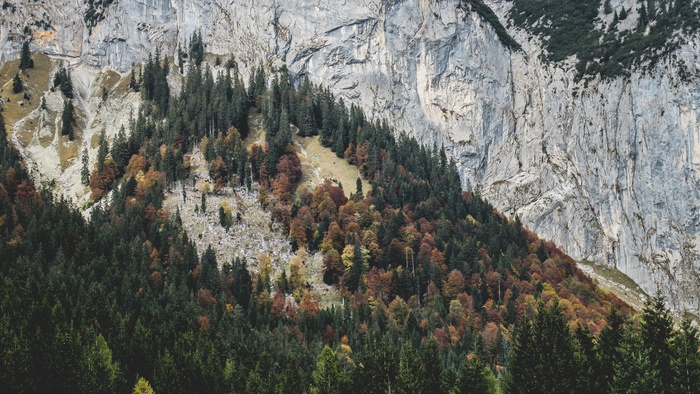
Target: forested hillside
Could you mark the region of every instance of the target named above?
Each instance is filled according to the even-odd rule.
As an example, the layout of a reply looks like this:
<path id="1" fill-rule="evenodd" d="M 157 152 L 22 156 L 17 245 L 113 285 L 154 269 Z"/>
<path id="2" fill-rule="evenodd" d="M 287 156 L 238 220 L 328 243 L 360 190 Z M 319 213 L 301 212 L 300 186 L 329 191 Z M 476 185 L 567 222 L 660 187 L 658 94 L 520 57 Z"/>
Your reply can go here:
<path id="1" fill-rule="evenodd" d="M 49 191 L 35 189 L 15 151 L 2 135 L 0 150 L 0 392 L 129 392 L 136 387 L 151 386 L 156 393 L 269 392 L 288 393 L 311 392 L 697 392 L 700 370 L 698 331 L 686 321 L 676 330 L 660 298 L 652 299 L 642 314 L 636 314 L 612 294 L 601 291 L 564 252 L 496 212 L 477 192 L 462 192 L 457 170 L 440 147 L 425 147 L 381 121 L 367 119 L 359 108 L 337 101 L 328 90 L 305 81 L 295 85 L 285 69 L 272 71 L 260 66 L 246 84 L 240 78 L 233 58 L 216 77 L 204 61 L 196 35 L 188 55 L 186 80 L 178 96 L 170 96 L 168 62 L 155 55 L 133 77 L 131 89 L 139 90 L 146 102 L 129 127 L 110 144 L 103 138 L 97 168 L 84 170 L 95 201 L 89 220 Z M 343 306 L 321 309 L 312 288 L 293 272 L 249 269 L 247 260 L 218 261 L 212 248 L 199 252 L 184 230 L 178 213 L 163 209 L 164 192 L 179 182 L 191 182 L 189 153 L 199 144 L 208 163 L 213 192 L 232 185 L 260 189 L 261 202 L 288 235 L 293 248 L 323 253 L 326 283 L 335 284 L 343 297 Z M 341 185 L 328 181 L 311 192 L 296 192 L 301 169 L 292 134 L 315 135 L 339 157 L 355 165 L 372 188 L 346 197 Z M 267 143 L 246 145 L 248 113 L 262 113 Z M 226 227 L 234 217 L 222 208 L 220 225 Z M 206 193 L 193 199 L 193 204 L 206 205 Z"/>

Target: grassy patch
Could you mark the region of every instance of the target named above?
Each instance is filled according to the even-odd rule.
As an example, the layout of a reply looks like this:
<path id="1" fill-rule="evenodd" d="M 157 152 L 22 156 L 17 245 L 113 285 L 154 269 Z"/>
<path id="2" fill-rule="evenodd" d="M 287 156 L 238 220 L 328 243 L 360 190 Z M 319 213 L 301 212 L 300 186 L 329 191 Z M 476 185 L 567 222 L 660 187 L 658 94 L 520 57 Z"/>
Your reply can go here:
<path id="1" fill-rule="evenodd" d="M 343 185 L 346 196 L 356 192 L 356 180 L 359 175 L 358 169 L 354 166 L 348 163 L 343 159 L 337 157 L 330 149 L 323 147 L 320 143 L 319 136 L 307 137 L 303 137 L 295 136 L 294 141 L 300 149 L 298 153 L 302 163 L 303 173 L 299 188 L 301 190 L 312 190 L 326 178 Z M 362 180 L 363 190 L 366 193 L 370 188 L 370 184 L 366 180 Z"/>
<path id="2" fill-rule="evenodd" d="M 58 153 L 59 153 L 61 169 L 65 170 L 77 160 L 79 143 L 77 139 L 73 141 L 69 141 L 68 136 L 60 136 L 59 143 L 57 147 Z"/>
<path id="3" fill-rule="evenodd" d="M 645 301 L 648 297 L 647 293 L 633 280 L 628 276 L 617 269 L 597 264 L 590 261 L 583 260 L 578 262 L 580 268 L 598 282 L 598 287 L 603 290 L 614 294 L 637 310 L 642 310 Z"/>
<path id="4" fill-rule="evenodd" d="M 24 83 L 24 91 L 17 94 L 13 93 L 12 88 L 12 79 L 19 71 L 19 60 L 14 60 L 0 65 L 0 96 L 6 103 L 3 108 L 3 115 L 9 130 L 17 122 L 25 117 L 40 105 L 42 95 L 48 89 L 51 76 L 52 66 L 50 58 L 44 54 L 38 53 L 33 54 L 34 68 L 27 69 L 22 73 L 20 73 L 20 77 Z M 24 98 L 25 92 L 30 96 L 29 100 Z"/>
<path id="5" fill-rule="evenodd" d="M 107 70 L 101 77 L 100 82 L 100 86 L 104 88 L 109 92 L 111 92 L 117 87 L 123 85 L 119 82 L 126 82 L 127 89 L 128 87 L 129 79 L 125 78 L 123 81 L 121 75 L 116 72 L 112 70 Z"/>
<path id="6" fill-rule="evenodd" d="M 584 260 L 578 263 L 592 268 L 595 273 L 612 281 L 616 283 L 626 287 L 635 292 L 646 297 L 647 295 L 641 288 L 637 283 L 628 276 L 617 269 L 593 263 L 593 262 Z"/>

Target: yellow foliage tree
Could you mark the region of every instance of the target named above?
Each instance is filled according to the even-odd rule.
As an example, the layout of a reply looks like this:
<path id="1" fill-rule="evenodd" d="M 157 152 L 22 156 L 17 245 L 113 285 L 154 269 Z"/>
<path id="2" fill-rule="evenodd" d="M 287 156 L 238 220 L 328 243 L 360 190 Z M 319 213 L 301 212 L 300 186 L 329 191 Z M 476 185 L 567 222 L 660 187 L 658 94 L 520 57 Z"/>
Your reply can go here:
<path id="1" fill-rule="evenodd" d="M 133 389 L 132 394 L 155 394 L 155 393 L 150 384 L 147 380 L 143 378 L 139 378 Z"/>

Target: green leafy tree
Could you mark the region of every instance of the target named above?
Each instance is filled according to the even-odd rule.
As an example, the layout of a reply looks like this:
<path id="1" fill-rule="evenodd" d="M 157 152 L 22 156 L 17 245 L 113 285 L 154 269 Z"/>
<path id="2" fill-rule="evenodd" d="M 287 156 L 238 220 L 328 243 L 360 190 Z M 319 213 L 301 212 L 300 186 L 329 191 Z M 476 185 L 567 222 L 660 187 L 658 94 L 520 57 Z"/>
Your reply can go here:
<path id="1" fill-rule="evenodd" d="M 133 389 L 132 394 L 155 394 L 155 393 L 150 384 L 147 380 L 143 378 L 139 378 Z"/>

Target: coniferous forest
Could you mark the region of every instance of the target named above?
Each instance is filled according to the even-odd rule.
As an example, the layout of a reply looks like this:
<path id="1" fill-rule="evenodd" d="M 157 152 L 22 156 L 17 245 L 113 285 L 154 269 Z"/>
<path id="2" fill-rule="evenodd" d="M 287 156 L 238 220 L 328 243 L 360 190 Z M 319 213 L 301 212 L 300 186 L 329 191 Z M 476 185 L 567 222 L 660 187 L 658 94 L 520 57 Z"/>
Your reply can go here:
<path id="1" fill-rule="evenodd" d="M 462 191 L 458 169 L 441 148 L 423 146 L 379 120 L 368 119 L 358 107 L 336 100 L 329 90 L 305 80 L 294 82 L 287 71 L 258 67 L 247 82 L 242 81 L 234 59 L 216 76 L 203 60 L 200 37 L 193 36 L 189 52 L 182 90 L 173 96 L 167 82 L 171 63 L 157 54 L 132 75 L 131 89 L 141 93 L 144 103 L 129 126 L 110 143 L 102 136 L 96 167 L 83 172 L 95 202 L 88 219 L 48 189 L 36 189 L 19 156 L 2 133 L 0 153 L 0 393 L 114 392 L 201 393 L 236 392 L 563 393 L 687 393 L 700 391 L 699 330 L 687 321 L 674 323 L 661 295 L 648 300 L 645 310 L 636 312 L 615 296 L 598 288 L 563 251 L 497 212 L 477 191 Z M 191 182 L 189 155 L 195 146 L 202 147 L 216 189 L 233 185 L 260 189 L 261 202 L 288 236 L 293 248 L 323 255 L 324 281 L 338 288 L 344 304 L 323 309 L 303 279 L 293 273 L 249 268 L 247 260 L 218 261 L 212 248 L 198 251 L 177 213 L 163 208 L 164 194 L 178 182 Z M 297 191 L 301 168 L 293 137 L 318 135 L 322 144 L 356 167 L 372 188 L 347 197 L 339 185 L 329 181 L 310 192 Z M 249 113 L 262 115 L 266 143 L 246 146 Z M 65 69 L 58 78 L 60 86 L 71 84 Z"/>

